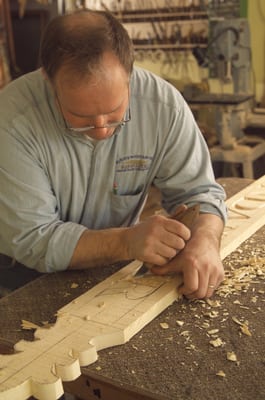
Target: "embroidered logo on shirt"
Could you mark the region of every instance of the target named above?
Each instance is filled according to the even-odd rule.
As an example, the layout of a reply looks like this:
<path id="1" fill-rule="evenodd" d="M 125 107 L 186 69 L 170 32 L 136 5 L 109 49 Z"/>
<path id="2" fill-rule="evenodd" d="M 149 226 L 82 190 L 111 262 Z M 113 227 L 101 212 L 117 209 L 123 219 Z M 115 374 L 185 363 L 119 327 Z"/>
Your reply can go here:
<path id="1" fill-rule="evenodd" d="M 151 161 L 152 161 L 153 157 L 141 155 L 133 155 L 129 156 L 126 156 L 121 158 L 116 161 L 116 172 L 137 171 L 145 171 L 149 169 Z"/>

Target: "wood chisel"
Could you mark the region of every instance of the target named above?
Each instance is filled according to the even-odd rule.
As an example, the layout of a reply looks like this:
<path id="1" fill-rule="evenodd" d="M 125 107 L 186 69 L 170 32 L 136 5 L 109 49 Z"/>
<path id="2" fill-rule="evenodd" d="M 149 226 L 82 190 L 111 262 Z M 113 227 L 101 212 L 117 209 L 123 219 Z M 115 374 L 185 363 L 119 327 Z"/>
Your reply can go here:
<path id="1" fill-rule="evenodd" d="M 200 209 L 200 204 L 196 204 L 188 208 L 183 209 L 183 206 L 179 206 L 176 211 L 174 216 L 170 217 L 171 218 L 176 220 L 182 223 L 187 227 L 188 227 L 190 230 L 195 220 L 199 215 Z M 152 269 L 152 264 L 144 263 L 143 264 L 136 272 L 134 276 L 136 277 L 140 277 L 150 272 L 151 267 Z"/>

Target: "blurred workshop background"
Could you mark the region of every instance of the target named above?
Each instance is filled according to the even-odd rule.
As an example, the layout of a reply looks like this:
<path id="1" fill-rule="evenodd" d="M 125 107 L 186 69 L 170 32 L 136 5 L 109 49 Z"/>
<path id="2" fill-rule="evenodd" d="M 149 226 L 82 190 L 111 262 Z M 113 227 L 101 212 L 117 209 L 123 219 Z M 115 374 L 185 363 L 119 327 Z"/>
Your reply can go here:
<path id="1" fill-rule="evenodd" d="M 39 67 L 39 47 L 41 35 L 48 21 L 56 15 L 80 8 L 107 9 L 121 20 L 128 31 L 134 43 L 136 64 L 154 72 L 170 82 L 181 92 L 189 104 L 208 144 L 216 177 L 231 176 L 250 178 L 257 178 L 265 174 L 265 0 L 77 0 L 0 0 L 0 88 L 17 77 Z"/>

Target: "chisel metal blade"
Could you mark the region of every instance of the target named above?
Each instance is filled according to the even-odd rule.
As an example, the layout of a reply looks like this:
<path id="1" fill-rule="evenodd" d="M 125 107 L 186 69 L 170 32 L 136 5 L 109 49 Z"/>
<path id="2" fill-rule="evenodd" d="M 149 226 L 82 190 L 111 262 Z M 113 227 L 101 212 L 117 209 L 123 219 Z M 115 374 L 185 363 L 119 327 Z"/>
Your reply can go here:
<path id="1" fill-rule="evenodd" d="M 144 263 L 143 264 L 136 272 L 134 276 L 135 277 L 141 277 L 147 274 L 150 274 L 150 270 L 151 264 L 149 268 L 148 265 L 149 264 Z"/>

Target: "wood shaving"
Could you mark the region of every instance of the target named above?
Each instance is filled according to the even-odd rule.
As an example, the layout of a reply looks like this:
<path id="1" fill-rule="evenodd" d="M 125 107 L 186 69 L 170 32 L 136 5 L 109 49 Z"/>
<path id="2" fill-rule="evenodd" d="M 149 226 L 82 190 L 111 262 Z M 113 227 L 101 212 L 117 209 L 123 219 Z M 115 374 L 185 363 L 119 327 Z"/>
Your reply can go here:
<path id="1" fill-rule="evenodd" d="M 164 322 L 160 323 L 161 328 L 164 329 L 168 329 L 169 327 L 168 323 Z"/>
<path id="2" fill-rule="evenodd" d="M 220 338 L 216 338 L 218 339 L 212 340 L 209 342 L 213 347 L 219 347 L 225 344 L 224 343 Z"/>
<path id="3" fill-rule="evenodd" d="M 182 326 L 184 325 L 184 321 L 177 320 L 176 323 L 177 325 L 181 327 Z"/>
<path id="4" fill-rule="evenodd" d="M 22 320 L 22 321 L 21 325 L 22 329 L 28 330 L 32 330 L 40 328 L 40 326 L 36 324 L 26 320 Z"/>
<path id="5" fill-rule="evenodd" d="M 224 371 L 221 370 L 217 372 L 216 375 L 220 377 L 226 377 L 226 375 Z"/>
<path id="6" fill-rule="evenodd" d="M 78 287 L 79 285 L 76 283 L 72 283 L 71 285 L 71 289 L 74 289 Z"/>
<path id="7" fill-rule="evenodd" d="M 235 317 L 233 315 L 232 320 L 241 327 L 240 328 L 240 329 L 242 333 L 248 336 L 252 336 L 252 334 L 249 329 L 248 324 L 248 322 L 247 321 L 243 322 L 240 321 Z"/>
<path id="8" fill-rule="evenodd" d="M 226 297 L 231 294 L 235 294 L 243 290 L 247 290 L 252 283 L 257 283 L 256 278 L 265 279 L 265 258 L 253 256 L 247 259 L 239 260 L 238 262 L 241 267 L 231 267 L 231 269 L 225 271 L 225 278 L 221 285 L 217 288 L 216 293 L 222 297 Z"/>
<path id="9" fill-rule="evenodd" d="M 238 318 L 233 316 L 232 319 L 235 323 L 241 326 L 242 325 L 244 324 L 238 320 Z"/>
<path id="10" fill-rule="evenodd" d="M 219 316 L 219 312 L 215 311 L 212 311 L 204 313 L 204 316 L 211 318 L 217 318 Z"/>
<path id="11" fill-rule="evenodd" d="M 195 345 L 192 344 L 188 346 L 184 349 L 189 350 L 195 350 L 196 349 Z"/>
<path id="12" fill-rule="evenodd" d="M 206 303 L 212 307 L 221 307 L 221 303 L 220 300 L 216 300 L 206 299 Z"/>
<path id="13" fill-rule="evenodd" d="M 39 328 L 46 329 L 48 329 L 54 326 L 54 324 L 47 321 L 43 321 L 42 324 L 43 325 L 38 325 L 32 322 L 26 320 L 22 320 L 21 323 L 21 328 L 25 330 L 35 330 Z"/>
<path id="14" fill-rule="evenodd" d="M 209 335 L 214 335 L 219 332 L 219 329 L 213 329 L 209 331 L 208 332 Z"/>
<path id="15" fill-rule="evenodd" d="M 249 329 L 249 328 L 246 324 L 242 324 L 244 325 L 240 326 L 240 329 L 242 333 L 248 336 L 252 336 L 252 334 Z"/>
<path id="16" fill-rule="evenodd" d="M 189 331 L 184 331 L 179 334 L 182 336 L 188 337 L 190 334 L 190 332 Z"/>
<path id="17" fill-rule="evenodd" d="M 234 362 L 237 362 L 237 357 L 235 353 L 233 352 L 227 352 L 227 360 Z"/>

